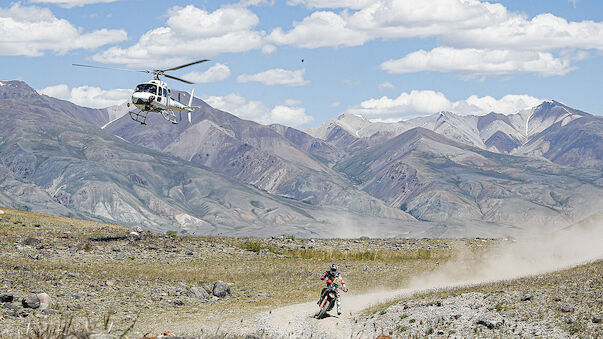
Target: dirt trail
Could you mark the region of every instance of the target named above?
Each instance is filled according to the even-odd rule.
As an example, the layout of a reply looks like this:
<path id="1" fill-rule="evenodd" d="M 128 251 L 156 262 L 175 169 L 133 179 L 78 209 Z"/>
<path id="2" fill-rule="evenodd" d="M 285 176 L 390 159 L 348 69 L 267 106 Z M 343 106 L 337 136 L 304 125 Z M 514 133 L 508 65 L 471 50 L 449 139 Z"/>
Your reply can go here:
<path id="1" fill-rule="evenodd" d="M 410 281 L 407 288 L 393 291 L 381 291 L 367 294 L 353 295 L 344 294 L 342 299 L 343 315 L 337 316 L 335 311 L 330 312 L 335 315 L 319 321 L 312 316 L 319 310 L 315 302 L 290 305 L 275 310 L 271 313 L 263 313 L 256 317 L 255 322 L 258 328 L 272 338 L 338 338 L 363 337 L 361 333 L 354 333 L 354 324 L 361 311 L 373 305 L 383 303 L 393 299 L 434 289 L 466 286 L 541 274 L 575 266 L 603 258 L 603 225 L 598 218 L 579 227 L 567 228 L 561 231 L 546 235 L 540 234 L 536 237 L 529 237 L 492 250 L 483 256 L 476 258 L 469 255 L 456 258 L 443 265 L 436 271 L 423 274 Z"/>
<path id="2" fill-rule="evenodd" d="M 271 313 L 263 313 L 256 318 L 259 328 L 271 337 L 278 338 L 320 338 L 349 338 L 358 336 L 353 327 L 354 321 L 362 311 L 374 305 L 381 304 L 394 299 L 426 291 L 426 288 L 410 288 L 391 291 L 386 291 L 355 295 L 343 295 L 342 302 L 343 313 L 338 317 L 335 307 L 330 313 L 329 317 L 319 320 L 313 317 L 319 309 L 315 302 L 304 303 L 291 305 L 280 308 Z M 453 287 L 463 285 L 457 283 L 442 287 Z"/>

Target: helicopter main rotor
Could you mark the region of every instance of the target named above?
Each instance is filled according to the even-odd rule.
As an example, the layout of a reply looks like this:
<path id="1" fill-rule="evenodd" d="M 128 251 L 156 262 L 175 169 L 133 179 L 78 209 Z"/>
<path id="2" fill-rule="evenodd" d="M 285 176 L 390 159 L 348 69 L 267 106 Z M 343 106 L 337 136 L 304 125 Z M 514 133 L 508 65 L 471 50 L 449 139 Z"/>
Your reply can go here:
<path id="1" fill-rule="evenodd" d="M 165 73 L 167 72 L 176 70 L 190 66 L 200 63 L 209 61 L 209 59 L 202 59 L 204 60 L 199 60 L 182 65 L 166 69 L 146 70 L 133 70 L 127 69 L 106 67 L 81 64 L 71 64 L 74 66 L 104 69 L 125 71 L 134 72 L 138 72 L 150 74 L 153 74 L 155 79 L 158 80 L 160 76 L 164 76 L 168 78 L 180 81 L 189 84 L 194 84 L 194 83 Z"/>

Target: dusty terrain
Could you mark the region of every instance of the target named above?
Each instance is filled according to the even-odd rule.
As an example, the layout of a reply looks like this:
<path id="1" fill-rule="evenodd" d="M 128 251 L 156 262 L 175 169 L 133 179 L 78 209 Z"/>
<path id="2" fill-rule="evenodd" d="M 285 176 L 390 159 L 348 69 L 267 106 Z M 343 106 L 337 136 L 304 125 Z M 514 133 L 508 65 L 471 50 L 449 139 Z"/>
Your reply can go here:
<path id="1" fill-rule="evenodd" d="M 581 251 L 601 239 L 592 236 L 586 247 L 569 245 L 572 238 L 564 234 L 550 244 L 533 244 L 532 249 L 549 248 L 541 257 L 556 259 L 544 261 L 523 251 L 513 239 L 297 239 L 285 236 L 274 239 L 230 238 L 209 238 L 145 232 L 108 224 L 51 216 L 1 208 L 0 217 L 0 296 L 12 296 L 13 300 L 0 305 L 0 337 L 40 337 L 39 332 L 69 326 L 70 330 L 87 328 L 126 337 L 137 338 L 170 332 L 176 335 L 202 337 L 244 337 L 248 335 L 263 337 L 373 337 L 382 333 L 396 337 L 419 336 L 483 337 L 516 335 L 593 336 L 601 335 L 603 264 L 599 261 L 573 269 L 515 280 L 434 291 L 428 289 L 519 277 L 531 271 L 553 271 L 558 265 L 575 266 L 585 257 L 600 256 L 600 251 Z M 322 283 L 318 278 L 331 262 L 338 262 L 351 291 L 343 297 L 344 314 L 321 320 L 311 318 L 318 309 L 314 302 Z M 46 293 L 52 301 L 47 309 L 24 307 L 24 300 L 38 293 Z M 530 259 L 529 264 L 501 254 L 506 247 Z M 231 293 L 215 293 L 218 280 L 227 283 Z M 560 239 L 566 242 L 565 247 L 554 244 Z M 450 267 L 474 268 L 470 272 Z M 502 270 L 511 265 L 515 270 Z"/>

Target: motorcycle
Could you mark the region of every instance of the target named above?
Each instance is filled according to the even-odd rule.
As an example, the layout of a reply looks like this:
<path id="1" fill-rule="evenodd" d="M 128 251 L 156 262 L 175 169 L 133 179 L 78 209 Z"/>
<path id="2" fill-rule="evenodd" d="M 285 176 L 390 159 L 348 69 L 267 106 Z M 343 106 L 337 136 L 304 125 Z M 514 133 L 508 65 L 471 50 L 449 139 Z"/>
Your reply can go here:
<path id="1" fill-rule="evenodd" d="M 319 303 L 320 310 L 315 314 L 315 318 L 320 319 L 324 318 L 327 314 L 334 306 L 338 296 L 338 290 L 343 290 L 341 291 L 347 292 L 347 288 L 343 287 L 343 283 L 341 279 L 337 277 L 332 281 L 327 279 L 328 286 L 323 289 Z"/>

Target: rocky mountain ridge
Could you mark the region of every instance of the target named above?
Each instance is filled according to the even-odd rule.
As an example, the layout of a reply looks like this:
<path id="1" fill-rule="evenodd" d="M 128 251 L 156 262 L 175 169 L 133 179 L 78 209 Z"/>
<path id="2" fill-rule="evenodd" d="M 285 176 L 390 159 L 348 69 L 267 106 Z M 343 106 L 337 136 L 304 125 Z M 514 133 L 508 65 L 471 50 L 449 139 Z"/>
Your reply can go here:
<path id="1" fill-rule="evenodd" d="M 450 112 L 442 112 L 395 123 L 373 122 L 356 115 L 346 114 L 330 120 L 321 126 L 306 130 L 307 133 L 332 145 L 347 144 L 350 151 L 380 143 L 416 127 L 422 127 L 457 141 L 486 150 L 499 153 L 545 158 L 562 164 L 601 168 L 603 163 L 603 132 L 590 128 L 588 136 L 583 136 L 585 142 L 576 147 L 583 149 L 579 155 L 586 158 L 577 160 L 575 153 L 573 159 L 577 161 L 573 163 L 557 159 L 563 158 L 559 153 L 549 152 L 551 140 L 562 138 L 568 139 L 572 136 L 561 137 L 560 134 L 580 133 L 571 127 L 575 125 L 590 124 L 601 126 L 603 118 L 571 108 L 554 100 L 550 100 L 530 109 L 507 115 L 493 112 L 485 115 L 460 115 Z M 548 133 L 555 133 L 554 137 Z"/>
<path id="2" fill-rule="evenodd" d="M 493 113 L 480 117 L 465 117 L 446 112 L 397 124 L 372 123 L 359 117 L 342 117 L 341 121 L 310 132 L 319 138 L 283 125 L 264 126 L 213 108 L 196 97 L 194 103 L 201 108 L 193 112 L 193 124 L 170 125 L 157 114 L 150 114 L 147 126 L 140 126 L 125 116 L 118 117 L 124 108 L 93 110 L 38 94 L 23 82 L 13 81 L 0 88 L 0 188 L 0 203 L 12 207 L 115 222 L 127 225 L 141 225 L 154 230 L 174 230 L 206 234 L 253 235 L 295 234 L 299 236 L 354 236 L 367 235 L 392 236 L 498 236 L 537 226 L 560 227 L 603 209 L 601 118 L 552 102 L 545 103 L 531 110 L 508 116 Z"/>

